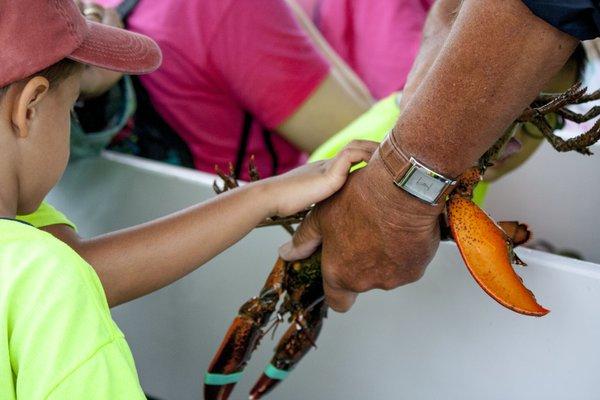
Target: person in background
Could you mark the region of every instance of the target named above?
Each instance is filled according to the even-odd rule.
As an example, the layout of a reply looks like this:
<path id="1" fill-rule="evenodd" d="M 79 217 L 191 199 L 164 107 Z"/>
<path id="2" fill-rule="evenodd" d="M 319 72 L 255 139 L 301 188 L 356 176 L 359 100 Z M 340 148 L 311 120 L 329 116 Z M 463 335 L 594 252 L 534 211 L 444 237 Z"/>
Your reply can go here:
<path id="1" fill-rule="evenodd" d="M 428 13 L 435 0 L 286 0 L 291 3 L 295 2 L 306 14 L 330 45 L 366 84 L 375 99 L 381 99 L 397 91 L 402 90 L 420 46 L 424 24 Z"/>
<path id="2" fill-rule="evenodd" d="M 231 162 L 240 176 L 245 179 L 249 155 L 254 155 L 259 169 L 266 176 L 284 172 L 305 162 L 306 155 L 369 108 L 374 101 L 365 86 L 348 68 L 344 69 L 318 50 L 296 21 L 290 9 L 283 0 L 238 1 L 228 0 L 151 1 L 140 0 L 127 18 L 126 27 L 132 31 L 146 34 L 156 40 L 164 51 L 164 62 L 159 71 L 141 78 L 141 84 L 158 115 L 187 145 L 191 154 L 194 168 L 212 173 L 216 164 L 224 168 Z M 115 5 L 114 0 L 97 3 Z"/>
<path id="3" fill-rule="evenodd" d="M 99 155 L 111 142 L 116 135 L 126 127 L 136 108 L 135 94 L 131 78 L 119 72 L 112 71 L 88 65 L 84 69 L 81 81 L 81 94 L 73 110 L 71 120 L 71 145 L 70 162 Z M 123 24 L 116 10 L 111 8 L 104 8 L 90 1 L 75 0 L 76 5 L 88 20 L 114 27 L 122 28 Z"/>

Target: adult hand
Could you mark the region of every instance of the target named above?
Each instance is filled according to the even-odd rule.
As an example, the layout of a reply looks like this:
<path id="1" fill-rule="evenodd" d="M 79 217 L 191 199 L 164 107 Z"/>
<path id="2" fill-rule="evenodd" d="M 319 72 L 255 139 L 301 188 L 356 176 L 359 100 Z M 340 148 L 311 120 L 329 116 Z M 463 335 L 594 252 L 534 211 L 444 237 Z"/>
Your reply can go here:
<path id="1" fill-rule="evenodd" d="M 352 174 L 343 189 L 328 200 L 319 204 L 299 228 L 292 241 L 280 248 L 280 256 L 289 260 L 307 257 L 323 242 L 322 267 L 326 299 L 330 307 L 339 312 L 345 312 L 351 307 L 358 293 L 377 288 L 389 290 L 418 280 L 435 253 L 440 240 L 438 217 L 444 205 L 433 207 L 419 201 L 394 185 L 381 160 L 377 151 L 367 167 Z"/>
<path id="2" fill-rule="evenodd" d="M 81 96 L 84 100 L 100 96 L 106 92 L 122 78 L 123 74 L 118 72 L 110 71 L 96 67 L 86 66 L 81 79 Z M 86 18 L 92 21 L 119 28 L 123 28 L 123 24 L 116 10 L 109 8 L 105 8 L 91 1 L 74 0 Z"/>
<path id="3" fill-rule="evenodd" d="M 577 40 L 560 31 L 537 17 L 519 0 L 462 0 L 458 14 L 452 20 L 452 34 L 445 37 L 441 51 L 429 53 L 438 55 L 423 79 L 412 78 L 418 83 L 413 94 L 402 98 L 407 103 L 394 131 L 394 136 L 403 150 L 446 176 L 456 176 L 477 162 L 478 158 L 500 137 L 503 131 L 535 97 L 554 74 L 560 70 L 577 45 Z M 373 288 L 390 289 L 419 279 L 439 244 L 438 218 L 443 205 L 433 208 L 416 200 L 393 184 L 376 152 L 368 166 L 352 177 L 341 191 L 316 209 L 314 214 L 302 225 L 292 244 L 282 248 L 282 256 L 287 259 L 305 256 L 319 244 L 319 234 L 323 236 L 323 276 L 327 300 L 334 310 L 345 311 L 351 306 L 356 293 Z"/>

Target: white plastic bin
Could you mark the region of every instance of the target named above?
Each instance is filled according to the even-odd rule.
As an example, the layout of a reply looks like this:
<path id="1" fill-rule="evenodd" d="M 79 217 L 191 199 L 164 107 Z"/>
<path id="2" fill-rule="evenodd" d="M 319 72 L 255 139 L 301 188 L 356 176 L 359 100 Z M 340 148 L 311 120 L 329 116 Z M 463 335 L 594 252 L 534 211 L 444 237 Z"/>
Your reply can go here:
<path id="1" fill-rule="evenodd" d="M 391 292 L 376 291 L 360 296 L 354 308 L 345 315 L 330 313 L 318 342 L 319 348 L 311 352 L 283 384 L 270 397 L 274 399 L 447 399 L 524 399 L 531 400 L 600 399 L 600 266 L 528 250 L 517 251 L 530 266 L 518 270 L 541 304 L 551 309 L 551 314 L 540 319 L 518 315 L 500 306 L 482 291 L 467 272 L 453 243 L 442 245 L 423 279 L 417 283 Z M 249 297 L 256 295 L 275 259 L 276 249 L 287 235 L 280 227 L 255 231 L 240 243 L 188 277 L 154 294 L 115 309 L 114 315 L 132 348 L 143 385 L 147 392 L 164 399 L 189 400 L 201 398 L 202 376 L 239 306 Z M 93 235 L 148 220 L 213 196 L 210 186 L 212 176 L 128 157 L 106 154 L 104 158 L 82 161 L 70 168 L 49 200 L 65 212 L 78 224 L 82 235 Z M 275 343 L 265 338 L 231 399 L 243 399 L 270 359 Z"/>

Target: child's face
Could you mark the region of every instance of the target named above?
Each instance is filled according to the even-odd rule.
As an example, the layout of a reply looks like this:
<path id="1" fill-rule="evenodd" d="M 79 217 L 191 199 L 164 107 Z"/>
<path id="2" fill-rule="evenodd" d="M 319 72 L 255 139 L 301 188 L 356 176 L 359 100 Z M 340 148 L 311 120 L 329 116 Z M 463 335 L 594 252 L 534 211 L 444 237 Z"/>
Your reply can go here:
<path id="1" fill-rule="evenodd" d="M 50 89 L 37 107 L 36 112 L 29 125 L 29 134 L 22 147 L 23 161 L 21 171 L 21 192 L 19 198 L 18 212 L 22 214 L 34 212 L 46 195 L 59 180 L 65 170 L 69 156 L 70 113 L 79 95 L 81 72 L 77 72 L 59 83 L 55 87 Z"/>

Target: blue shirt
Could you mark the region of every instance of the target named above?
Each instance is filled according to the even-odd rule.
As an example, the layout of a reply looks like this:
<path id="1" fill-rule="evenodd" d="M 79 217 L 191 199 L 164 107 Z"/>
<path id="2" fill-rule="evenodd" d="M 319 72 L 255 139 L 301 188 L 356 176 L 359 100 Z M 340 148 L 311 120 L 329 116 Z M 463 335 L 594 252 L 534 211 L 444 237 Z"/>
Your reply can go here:
<path id="1" fill-rule="evenodd" d="M 600 0 L 523 0 L 523 3 L 537 16 L 562 31 L 581 40 L 588 40 L 600 37 Z"/>

